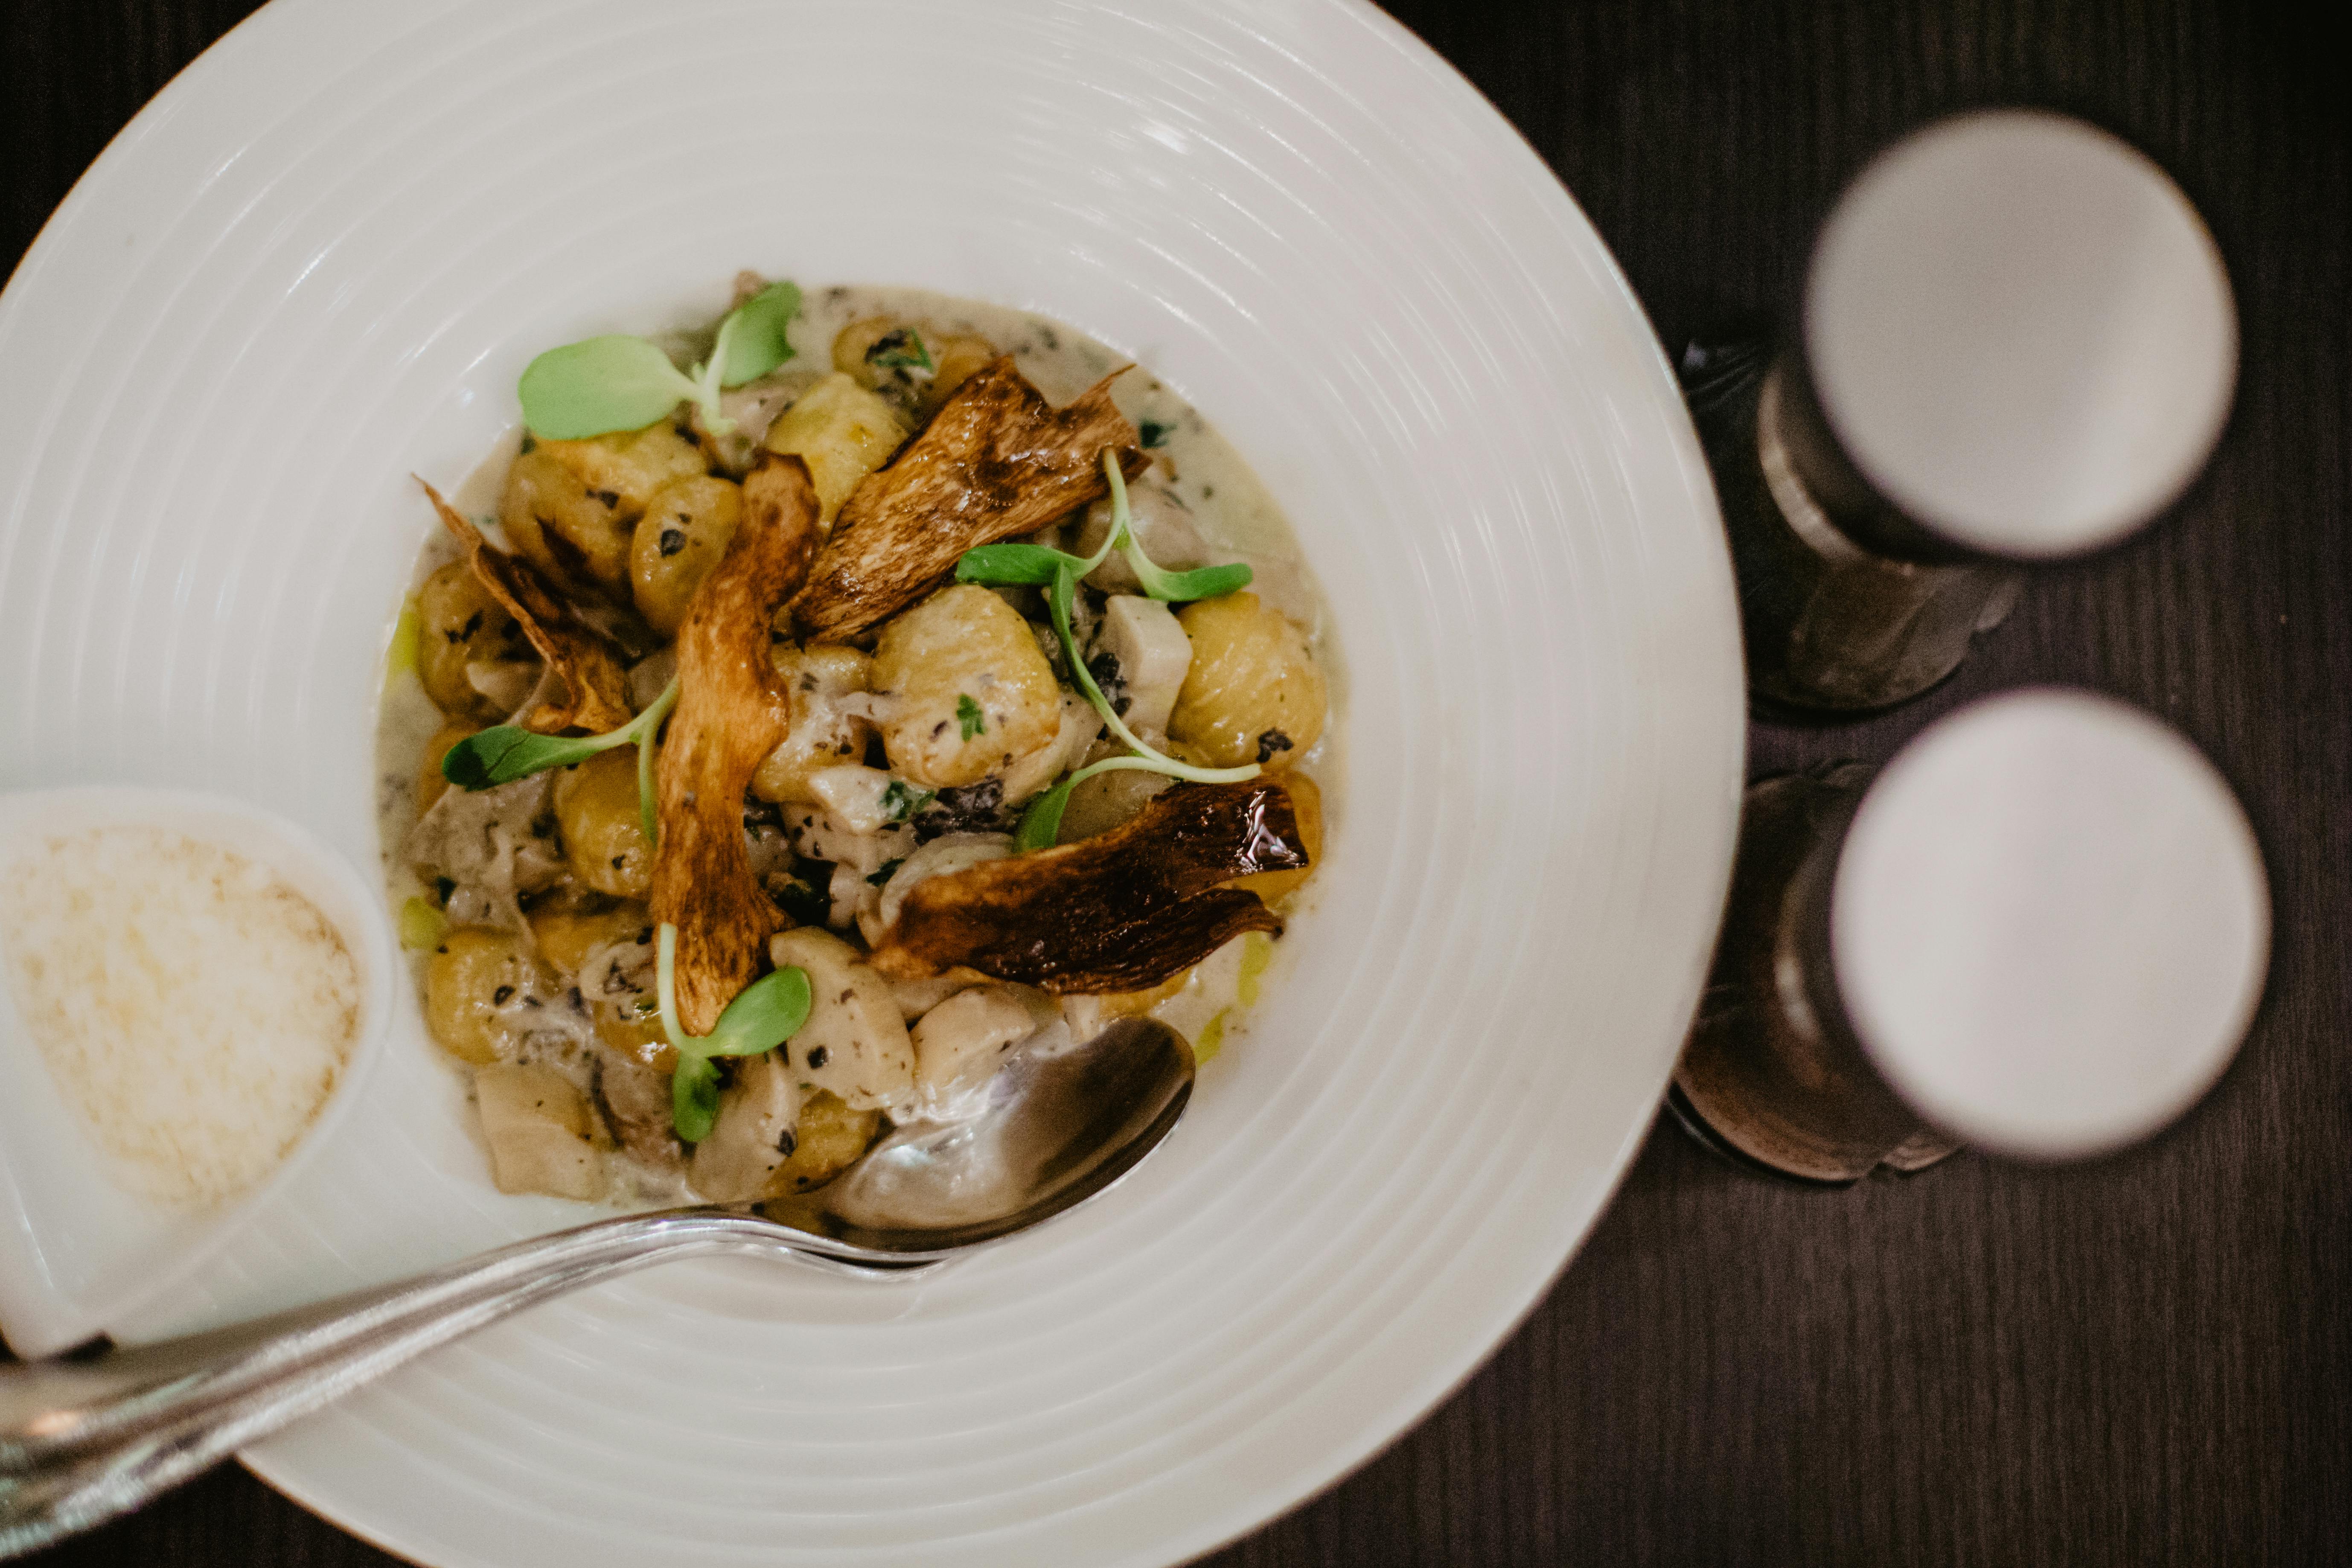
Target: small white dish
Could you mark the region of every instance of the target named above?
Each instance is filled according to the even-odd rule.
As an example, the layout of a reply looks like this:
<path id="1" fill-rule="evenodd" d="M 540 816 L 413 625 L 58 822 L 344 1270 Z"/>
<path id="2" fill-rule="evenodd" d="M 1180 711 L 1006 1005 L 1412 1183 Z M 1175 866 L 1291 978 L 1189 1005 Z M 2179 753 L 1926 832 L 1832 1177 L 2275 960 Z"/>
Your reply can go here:
<path id="1" fill-rule="evenodd" d="M 358 1099 L 387 1031 L 395 979 L 404 984 L 381 894 L 319 838 L 277 815 L 228 797 L 184 791 L 100 785 L 0 793 L 0 876 L 46 837 L 115 826 L 153 826 L 227 849 L 274 873 L 315 905 L 341 933 L 360 973 L 360 1016 L 341 1073 L 300 1141 L 266 1178 L 243 1195 L 210 1209 L 175 1208 L 131 1192 L 110 1175 L 107 1156 L 91 1143 L 16 1012 L 8 964 L 0 963 L 0 1335 L 17 1354 L 30 1358 L 56 1353 L 115 1328 L 205 1261 L 290 1182 Z"/>

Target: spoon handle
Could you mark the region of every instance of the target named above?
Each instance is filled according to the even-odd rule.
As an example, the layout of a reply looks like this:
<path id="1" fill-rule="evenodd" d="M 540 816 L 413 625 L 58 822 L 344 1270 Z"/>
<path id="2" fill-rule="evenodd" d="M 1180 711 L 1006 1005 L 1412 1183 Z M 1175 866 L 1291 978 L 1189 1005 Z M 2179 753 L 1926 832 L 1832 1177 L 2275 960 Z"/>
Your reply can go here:
<path id="1" fill-rule="evenodd" d="M 684 1209 L 615 1218 L 516 1244 L 400 1284 L 202 1335 L 108 1352 L 92 1360 L 0 1368 L 0 1558 L 16 1556 L 133 1509 L 229 1455 L 430 1350 L 554 1296 L 660 1261 L 695 1255 L 737 1252 L 783 1253 L 862 1273 L 906 1273 L 935 1260 L 876 1253 L 791 1230 L 750 1215 L 709 1209 Z"/>

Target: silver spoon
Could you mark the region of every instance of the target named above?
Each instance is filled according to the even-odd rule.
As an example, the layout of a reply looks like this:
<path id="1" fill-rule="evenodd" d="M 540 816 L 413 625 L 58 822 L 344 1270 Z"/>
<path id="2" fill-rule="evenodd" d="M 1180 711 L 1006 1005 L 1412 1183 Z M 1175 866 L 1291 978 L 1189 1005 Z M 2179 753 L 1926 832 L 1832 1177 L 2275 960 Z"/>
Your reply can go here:
<path id="1" fill-rule="evenodd" d="M 692 1207 L 619 1217 L 516 1244 L 403 1283 L 214 1332 L 82 1358 L 0 1368 L 0 1557 L 16 1556 L 130 1510 L 229 1455 L 437 1346 L 568 1290 L 673 1258 L 723 1253 L 781 1255 L 877 1279 L 926 1272 L 966 1249 L 1026 1229 L 1087 1201 L 1130 1170 L 1173 1129 L 1190 1096 L 1195 1064 L 1183 1037 L 1150 1019 L 1117 1021 L 1085 1045 L 1013 1058 L 995 1077 L 983 1114 L 967 1123 L 908 1125 L 887 1135 L 842 1177 L 799 1203 L 769 1208 Z"/>

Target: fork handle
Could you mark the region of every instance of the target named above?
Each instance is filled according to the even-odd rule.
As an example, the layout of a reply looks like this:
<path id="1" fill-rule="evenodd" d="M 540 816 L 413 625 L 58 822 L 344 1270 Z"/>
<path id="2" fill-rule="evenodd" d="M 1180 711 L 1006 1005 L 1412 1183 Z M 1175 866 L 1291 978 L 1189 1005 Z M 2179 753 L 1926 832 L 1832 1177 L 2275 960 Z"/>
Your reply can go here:
<path id="1" fill-rule="evenodd" d="M 664 1260 L 718 1253 L 782 1253 L 859 1273 L 902 1274 L 931 1266 L 935 1258 L 871 1252 L 725 1209 L 692 1208 L 614 1218 L 511 1245 L 403 1283 L 202 1335 L 107 1352 L 94 1359 L 0 1368 L 0 1559 L 29 1552 L 131 1510 L 254 1442 L 429 1351 L 547 1299 Z"/>

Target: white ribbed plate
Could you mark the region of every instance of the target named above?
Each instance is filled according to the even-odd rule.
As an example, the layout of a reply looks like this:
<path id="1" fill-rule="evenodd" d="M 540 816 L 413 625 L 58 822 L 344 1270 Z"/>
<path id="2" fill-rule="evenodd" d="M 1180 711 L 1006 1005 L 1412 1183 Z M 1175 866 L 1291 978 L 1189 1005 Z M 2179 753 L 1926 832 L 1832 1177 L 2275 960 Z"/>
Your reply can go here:
<path id="1" fill-rule="evenodd" d="M 248 1456 L 264 1477 L 357 1531 L 430 1564 L 1157 1563 L 1207 1551 L 1364 1460 L 1444 1395 L 1510 1330 L 1584 1235 L 1648 1123 L 1695 998 L 1727 867 L 1743 731 L 1734 604 L 1706 476 L 1656 343 L 1597 237 L 1540 163 L 1465 83 L 1378 12 L 1343 0 L 278 0 L 159 96 L 79 184 L 0 303 L 0 784 L 104 779 L 218 788 L 280 808 L 360 858 L 373 853 L 368 748 L 378 665 L 411 556 L 430 524 L 405 475 L 461 476 L 511 416 L 514 376 L 547 344 L 710 311 L 733 271 L 930 286 L 1055 313 L 1136 354 L 1223 426 L 1286 507 L 1329 594 L 1350 693 L 1344 800 L 1316 914 L 1293 927 L 1293 973 L 1202 1082 L 1183 1126 L 1125 1186 L 1077 1215 L 917 1285 L 862 1285 L 764 1264 L 678 1266 L 548 1307 L 436 1357 Z M 577 1215 L 562 1203 L 496 1195 L 411 1005 L 348 1132 L 147 1332 L 219 1320 L 378 1280 Z"/>

